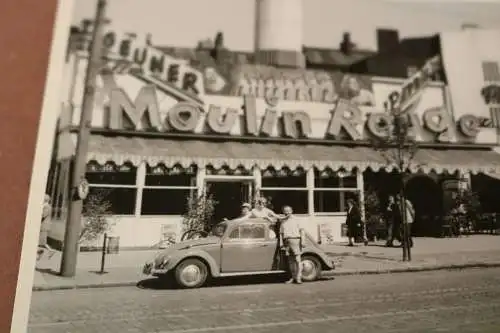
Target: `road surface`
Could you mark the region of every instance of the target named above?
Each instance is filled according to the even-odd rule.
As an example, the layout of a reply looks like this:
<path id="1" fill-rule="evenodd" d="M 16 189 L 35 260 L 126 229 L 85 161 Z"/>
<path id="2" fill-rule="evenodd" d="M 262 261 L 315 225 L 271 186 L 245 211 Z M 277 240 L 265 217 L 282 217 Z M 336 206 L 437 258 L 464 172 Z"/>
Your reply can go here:
<path id="1" fill-rule="evenodd" d="M 157 289 L 135 287 L 34 292 L 28 332 L 33 333 L 116 333 L 197 333 L 208 332 L 227 333 L 246 332 L 257 333 L 284 332 L 288 333 L 309 332 L 347 332 L 352 333 L 371 332 L 413 332 L 467 332 L 500 333 L 500 269 L 470 269 L 459 271 L 445 271 L 337 277 L 333 280 L 322 281 L 300 285 L 292 285 L 246 281 L 248 285 L 224 285 L 193 290 Z"/>

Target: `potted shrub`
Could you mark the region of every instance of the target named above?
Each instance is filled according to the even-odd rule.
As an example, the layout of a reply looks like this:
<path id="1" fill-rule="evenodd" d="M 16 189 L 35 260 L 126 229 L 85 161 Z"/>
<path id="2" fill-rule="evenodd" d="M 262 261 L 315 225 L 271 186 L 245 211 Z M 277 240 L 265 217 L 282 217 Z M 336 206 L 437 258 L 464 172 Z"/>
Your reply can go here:
<path id="1" fill-rule="evenodd" d="M 80 246 L 87 245 L 90 247 L 98 247 L 91 244 L 94 243 L 98 240 L 107 232 L 109 232 L 114 225 L 111 221 L 111 203 L 106 198 L 109 194 L 111 190 L 100 190 L 92 193 L 87 197 L 83 206 L 83 213 L 82 226 L 79 239 Z"/>

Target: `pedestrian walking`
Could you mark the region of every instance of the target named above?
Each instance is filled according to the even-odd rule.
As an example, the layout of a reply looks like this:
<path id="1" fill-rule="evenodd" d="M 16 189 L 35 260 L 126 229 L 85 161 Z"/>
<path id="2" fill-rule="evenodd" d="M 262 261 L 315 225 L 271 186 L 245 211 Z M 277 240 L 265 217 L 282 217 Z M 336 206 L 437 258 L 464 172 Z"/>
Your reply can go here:
<path id="1" fill-rule="evenodd" d="M 51 222 L 52 209 L 51 202 L 51 197 L 46 194 L 44 198 L 40 230 L 39 241 L 37 253 L 37 262 L 41 259 L 46 252 L 48 252 L 48 257 L 49 259 L 53 256 L 55 252 L 47 243 L 48 234 L 50 230 Z"/>
<path id="2" fill-rule="evenodd" d="M 412 203 L 408 199 L 404 198 L 404 202 L 405 204 L 403 208 L 403 201 L 402 197 L 399 193 L 396 197 L 396 203 L 398 208 L 397 211 L 399 216 L 398 217 L 401 224 L 404 227 L 402 224 L 402 220 L 403 214 L 405 214 L 407 226 L 409 246 L 413 247 L 414 244 L 412 234 L 412 226 L 415 219 L 415 211 Z"/>
<path id="3" fill-rule="evenodd" d="M 392 247 L 395 239 L 401 242 L 401 236 L 400 238 L 401 228 L 401 220 L 398 216 L 397 211 L 396 213 L 397 208 L 395 199 L 393 195 L 388 196 L 388 202 L 387 207 L 385 211 L 385 216 L 387 232 L 387 236 L 386 247 Z"/>
<path id="4" fill-rule="evenodd" d="M 283 248 L 289 265 L 290 272 L 292 276 L 290 280 L 286 283 L 293 283 L 302 284 L 302 269 L 301 258 L 303 243 L 304 233 L 303 229 L 293 215 L 293 209 L 289 206 L 283 206 L 283 212 L 284 216 L 281 220 L 280 227 L 280 244 L 283 244 Z"/>
<path id="5" fill-rule="evenodd" d="M 359 233 L 361 226 L 361 214 L 359 209 L 356 204 L 354 199 L 350 198 L 347 202 L 348 209 L 347 210 L 346 222 L 348 235 L 348 246 L 354 246 L 354 242 Z"/>

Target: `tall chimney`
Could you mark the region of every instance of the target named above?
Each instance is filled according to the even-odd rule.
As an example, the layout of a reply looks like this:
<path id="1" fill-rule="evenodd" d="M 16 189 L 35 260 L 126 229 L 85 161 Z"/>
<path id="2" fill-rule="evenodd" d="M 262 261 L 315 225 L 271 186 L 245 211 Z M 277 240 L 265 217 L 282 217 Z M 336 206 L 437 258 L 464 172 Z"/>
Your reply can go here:
<path id="1" fill-rule="evenodd" d="M 394 52 L 398 50 L 400 44 L 398 31 L 393 29 L 377 29 L 377 35 L 378 53 L 387 53 Z"/>
<path id="2" fill-rule="evenodd" d="M 261 64 L 285 67 L 305 67 L 305 60 L 302 49 L 303 45 L 303 0 L 256 0 L 255 41 L 256 62 Z"/>

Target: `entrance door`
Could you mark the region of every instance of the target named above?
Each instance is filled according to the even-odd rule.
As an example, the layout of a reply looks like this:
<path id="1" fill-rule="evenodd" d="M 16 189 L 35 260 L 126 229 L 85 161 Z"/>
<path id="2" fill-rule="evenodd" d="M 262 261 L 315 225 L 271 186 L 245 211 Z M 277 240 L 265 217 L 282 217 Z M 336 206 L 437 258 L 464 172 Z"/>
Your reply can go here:
<path id="1" fill-rule="evenodd" d="M 206 187 L 207 195 L 212 195 L 215 201 L 218 201 L 215 205 L 214 216 L 213 218 L 216 223 L 223 220 L 224 218 L 233 219 L 240 216 L 242 203 L 250 201 L 252 194 L 252 183 L 248 181 L 207 181 Z"/>

